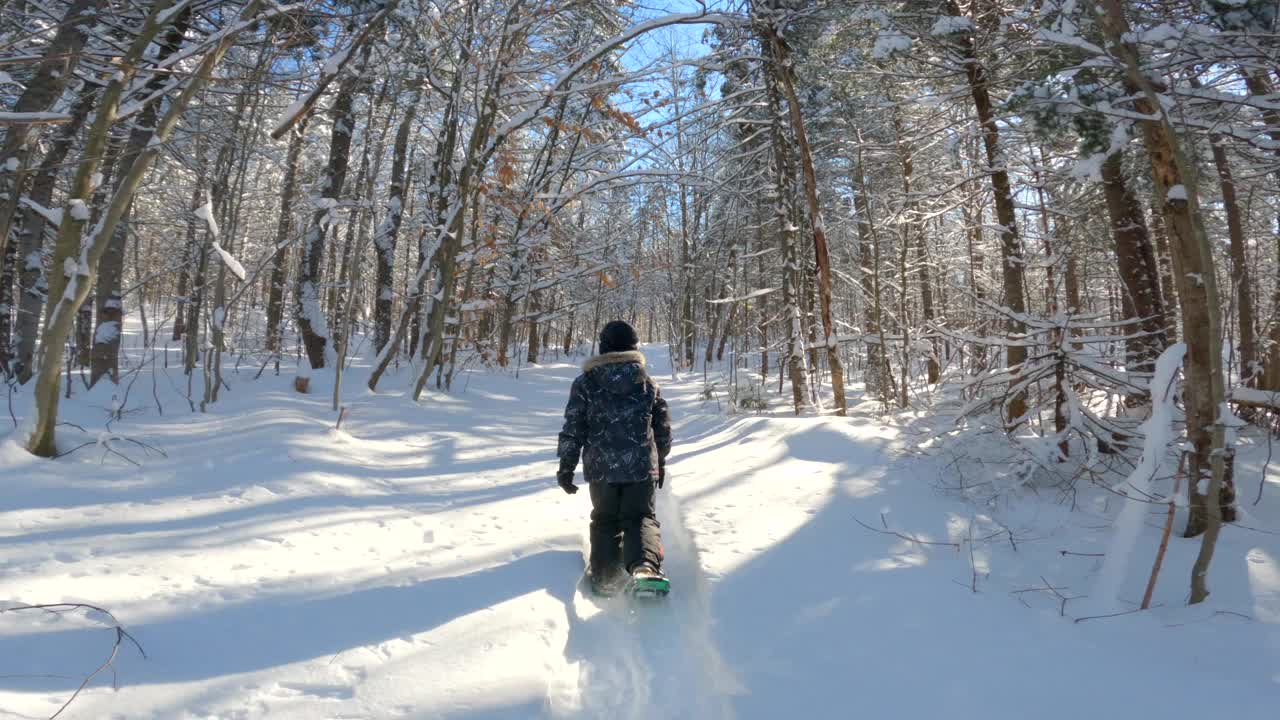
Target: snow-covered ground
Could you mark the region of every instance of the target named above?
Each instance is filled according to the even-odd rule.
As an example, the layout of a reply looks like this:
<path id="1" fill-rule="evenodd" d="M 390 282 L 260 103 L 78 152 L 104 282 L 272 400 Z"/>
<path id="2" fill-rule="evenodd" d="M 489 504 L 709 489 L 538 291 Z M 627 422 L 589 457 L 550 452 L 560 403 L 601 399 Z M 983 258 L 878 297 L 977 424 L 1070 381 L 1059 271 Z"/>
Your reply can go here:
<path id="1" fill-rule="evenodd" d="M 980 506 L 945 488 L 983 483 L 938 440 L 946 419 L 886 420 L 861 407 L 847 419 L 720 415 L 698 380 L 672 381 L 664 349 L 647 349 L 677 424 L 670 479 L 659 506 L 674 593 L 663 606 L 589 600 L 579 589 L 589 499 L 565 495 L 553 484 L 555 438 L 574 365 L 523 367 L 519 377 L 478 373 L 459 378 L 454 392 L 411 402 L 398 375 L 370 395 L 358 367 L 345 382 L 348 413 L 339 431 L 320 376 L 310 397 L 294 394 L 289 377 L 240 373 L 208 414 L 191 413 L 164 372 L 140 374 L 122 418 L 103 436 L 110 391 L 81 393 L 64 413 L 88 433 L 64 426 L 64 444 L 97 441 L 56 462 L 35 460 L 9 436 L 0 440 L 0 601 L 14 604 L 86 602 L 109 609 L 148 654 L 145 660 L 126 639 L 111 671 L 100 674 L 62 716 L 70 718 L 763 718 L 1037 718 L 1275 716 L 1280 684 L 1280 485 L 1272 480 L 1258 506 L 1251 505 L 1267 450 L 1264 436 L 1249 436 L 1238 465 L 1249 529 L 1228 528 L 1212 570 L 1210 602 L 1186 608 L 1187 578 L 1197 542 L 1174 538 L 1151 612 L 1084 620 L 1120 499 L 1086 487 L 1068 501 L 1055 491 L 1008 493 Z M 107 656 L 117 636 L 101 616 L 24 610 L 0 614 L 0 718 L 48 718 Z M 1119 597 L 1137 603 L 1157 544 L 1164 507 L 1153 506 L 1140 535 Z"/>

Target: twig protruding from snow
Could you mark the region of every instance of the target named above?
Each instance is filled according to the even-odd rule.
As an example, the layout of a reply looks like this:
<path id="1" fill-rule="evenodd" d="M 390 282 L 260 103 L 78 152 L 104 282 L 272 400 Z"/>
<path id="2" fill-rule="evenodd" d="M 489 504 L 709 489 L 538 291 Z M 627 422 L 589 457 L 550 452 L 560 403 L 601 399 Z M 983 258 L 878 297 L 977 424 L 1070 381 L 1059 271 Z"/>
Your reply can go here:
<path id="1" fill-rule="evenodd" d="M 58 615 L 77 610 L 86 611 L 86 616 L 109 626 L 114 632 L 115 637 L 107 658 L 95 669 L 83 678 L 80 684 L 72 694 L 48 720 L 56 720 L 76 699 L 92 680 L 104 671 L 110 669 L 114 670 L 114 663 L 122 644 L 127 640 L 135 647 L 144 659 L 148 657 L 142 646 L 123 626 L 109 610 L 86 603 L 50 603 L 48 604 L 20 604 L 8 607 L 0 607 L 0 614 L 34 610 Z M 117 686 L 113 676 L 113 688 Z"/>

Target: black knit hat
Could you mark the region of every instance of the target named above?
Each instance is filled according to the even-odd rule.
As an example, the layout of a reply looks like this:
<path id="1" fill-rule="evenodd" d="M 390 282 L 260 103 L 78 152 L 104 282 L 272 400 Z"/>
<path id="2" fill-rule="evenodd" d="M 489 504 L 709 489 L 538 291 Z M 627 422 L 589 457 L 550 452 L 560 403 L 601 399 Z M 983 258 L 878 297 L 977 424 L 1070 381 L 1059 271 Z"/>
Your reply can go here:
<path id="1" fill-rule="evenodd" d="M 637 349 L 639 341 L 638 335 L 632 326 L 625 321 L 615 320 L 606 324 L 601 332 L 599 340 L 599 353 L 617 352 L 633 350 Z"/>

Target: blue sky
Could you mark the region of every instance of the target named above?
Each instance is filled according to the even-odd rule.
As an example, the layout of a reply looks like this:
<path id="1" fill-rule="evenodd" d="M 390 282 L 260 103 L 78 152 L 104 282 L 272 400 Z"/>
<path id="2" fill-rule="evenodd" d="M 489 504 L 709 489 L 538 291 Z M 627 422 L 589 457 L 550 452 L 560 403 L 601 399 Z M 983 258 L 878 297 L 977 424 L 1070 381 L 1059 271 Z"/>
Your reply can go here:
<path id="1" fill-rule="evenodd" d="M 656 54 L 662 53 L 670 38 L 674 37 L 683 51 L 690 55 L 701 55 L 709 52 L 709 47 L 700 41 L 707 25 L 680 25 L 663 29 L 636 39 L 622 56 L 622 61 L 626 67 L 639 67 L 650 61 Z M 640 16 L 647 19 L 669 14 L 696 12 L 703 6 L 693 0 L 649 0 L 637 4 Z M 711 9 L 723 4 L 718 0 L 709 0 L 706 4 Z"/>

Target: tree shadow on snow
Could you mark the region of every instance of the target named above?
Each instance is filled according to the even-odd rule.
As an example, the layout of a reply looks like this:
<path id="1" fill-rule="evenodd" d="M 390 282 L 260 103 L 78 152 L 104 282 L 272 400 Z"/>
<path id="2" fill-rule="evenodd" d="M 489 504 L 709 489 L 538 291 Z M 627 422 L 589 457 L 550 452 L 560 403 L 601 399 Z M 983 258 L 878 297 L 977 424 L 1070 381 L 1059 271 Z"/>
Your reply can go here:
<path id="1" fill-rule="evenodd" d="M 289 594 L 259 597 L 240 603 L 195 610 L 165 620 L 128 626 L 150 657 L 143 661 L 131 647 L 122 649 L 117 666 L 122 684 L 146 684 L 197 681 L 261 670 L 302 661 L 329 658 L 341 652 L 415 635 L 531 592 L 545 590 L 565 602 L 570 602 L 563 584 L 565 566 L 581 564 L 579 551 L 546 550 L 478 571 L 399 586 L 372 587 L 339 594 Z M 0 635 L 0 689 L 55 692 L 74 689 L 82 677 L 105 658 L 115 634 L 111 630 L 96 628 Z M 93 685 L 110 684 L 110 676 L 97 679 Z"/>
<path id="2" fill-rule="evenodd" d="M 334 513 L 379 509 L 388 511 L 386 517 L 424 517 L 436 510 L 454 510 L 507 500 L 555 487 L 544 477 L 512 483 L 500 483 L 489 487 L 458 490 L 443 488 L 438 492 L 401 492 L 361 495 L 330 493 L 289 496 L 284 494 L 275 499 L 254 502 L 212 512 L 151 521 L 104 523 L 0 536 L 0 546 L 83 539 L 112 535 L 125 535 L 129 538 L 114 546 L 115 551 L 126 549 L 133 552 L 187 545 L 196 550 L 218 546 L 263 536 L 263 531 L 254 524 L 261 521 L 280 525 L 305 518 L 314 521 L 308 525 L 290 525 L 280 532 L 294 533 L 377 518 L 355 518 L 336 516 L 330 524 L 323 519 Z M 153 538 L 137 537 L 149 533 L 160 534 Z"/>
<path id="3" fill-rule="evenodd" d="M 1142 618 L 1075 625 L 1053 613 L 1024 609 L 1004 588 L 980 577 L 976 594 L 971 591 L 970 554 L 945 546 L 925 546 L 859 526 L 855 518 L 878 530 L 898 531 L 924 541 L 952 542 L 963 529 L 954 522 L 970 510 L 940 495 L 928 477 L 916 476 L 911 463 L 889 463 L 869 456 L 862 444 L 819 425 L 788 436 L 789 457 L 838 464 L 836 491 L 803 525 L 712 583 L 713 639 L 724 656 L 732 659 L 747 694 L 733 699 L 737 718 L 835 718 L 871 714 L 892 717 L 1035 717 L 1071 719 L 1097 713 L 1098 702 L 1132 702 L 1146 716 L 1188 717 L 1208 713 L 1221 696 L 1231 696 L 1262 713 L 1257 687 L 1266 683 L 1261 673 L 1244 680 L 1230 664 L 1197 662 L 1195 672 L 1221 691 L 1206 695 L 1187 685 L 1169 686 L 1170 661 L 1197 643 L 1156 626 L 1155 636 Z M 877 465 L 887 468 L 878 485 L 896 485 L 892 493 L 865 493 L 864 471 Z M 698 541 L 714 545 L 713 536 Z"/>

